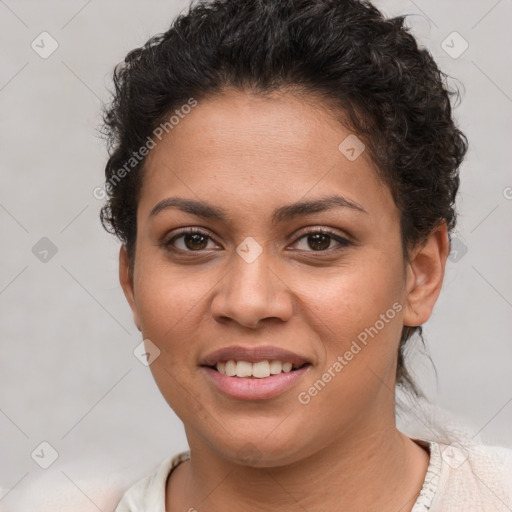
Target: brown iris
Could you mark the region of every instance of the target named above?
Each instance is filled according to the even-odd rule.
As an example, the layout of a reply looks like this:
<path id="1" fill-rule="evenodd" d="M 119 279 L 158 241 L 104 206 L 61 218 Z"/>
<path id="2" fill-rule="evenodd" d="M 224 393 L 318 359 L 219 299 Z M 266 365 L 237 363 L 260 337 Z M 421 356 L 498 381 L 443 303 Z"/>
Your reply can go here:
<path id="1" fill-rule="evenodd" d="M 331 236 L 320 233 L 308 235 L 308 244 L 311 249 L 316 250 L 321 250 L 329 248 Z"/>
<path id="2" fill-rule="evenodd" d="M 192 250 L 197 249 L 201 250 L 205 248 L 207 244 L 208 237 L 199 233 L 188 234 L 184 235 L 184 242 L 187 248 Z"/>

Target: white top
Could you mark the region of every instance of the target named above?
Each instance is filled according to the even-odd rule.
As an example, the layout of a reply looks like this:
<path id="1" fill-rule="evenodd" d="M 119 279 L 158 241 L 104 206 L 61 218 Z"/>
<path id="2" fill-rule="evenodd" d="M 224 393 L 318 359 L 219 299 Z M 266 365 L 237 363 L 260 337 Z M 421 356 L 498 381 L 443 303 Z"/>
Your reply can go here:
<path id="1" fill-rule="evenodd" d="M 512 449 L 480 445 L 468 447 L 463 447 L 455 442 L 450 445 L 429 441 L 414 439 L 414 441 L 428 449 L 430 453 L 430 460 L 422 488 L 411 512 L 512 512 Z M 154 472 L 140 480 L 126 491 L 114 512 L 165 512 L 165 502 L 166 484 L 168 476 L 177 465 L 190 458 L 190 451 L 185 451 L 164 460 Z"/>

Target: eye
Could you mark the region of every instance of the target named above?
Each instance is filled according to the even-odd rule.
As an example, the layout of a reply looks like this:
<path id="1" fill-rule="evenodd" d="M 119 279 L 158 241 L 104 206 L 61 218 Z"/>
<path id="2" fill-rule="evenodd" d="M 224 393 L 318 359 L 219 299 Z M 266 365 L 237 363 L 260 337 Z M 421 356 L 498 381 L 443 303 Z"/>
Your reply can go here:
<path id="1" fill-rule="evenodd" d="M 295 244 L 299 245 L 298 249 L 310 252 L 312 251 L 317 252 L 324 252 L 337 248 L 330 245 L 334 240 L 338 245 L 337 249 L 353 245 L 351 241 L 330 230 L 326 229 L 313 228 L 301 236 L 295 243 Z"/>
<path id="2" fill-rule="evenodd" d="M 213 247 L 208 247 L 208 241 L 214 242 L 213 241 L 209 234 L 197 228 L 191 228 L 181 231 L 164 243 L 165 248 L 171 250 L 175 250 L 186 252 L 197 252 L 203 250 L 215 248 Z"/>
<path id="3" fill-rule="evenodd" d="M 354 244 L 351 241 L 330 230 L 326 229 L 313 228 L 306 232 L 296 240 L 295 245 L 298 245 L 298 250 L 309 252 L 325 252 L 343 248 Z M 181 252 L 197 252 L 216 248 L 217 246 L 211 236 L 206 232 L 198 228 L 188 228 L 180 231 L 163 244 L 166 249 Z M 332 247 L 333 241 L 337 243 L 338 247 Z M 214 245 L 208 246 L 209 242 Z"/>

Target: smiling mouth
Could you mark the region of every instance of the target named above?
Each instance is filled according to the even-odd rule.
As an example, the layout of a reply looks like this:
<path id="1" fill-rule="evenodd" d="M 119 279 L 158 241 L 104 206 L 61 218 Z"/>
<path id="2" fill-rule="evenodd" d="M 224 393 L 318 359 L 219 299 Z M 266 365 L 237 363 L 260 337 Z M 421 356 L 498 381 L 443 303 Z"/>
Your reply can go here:
<path id="1" fill-rule="evenodd" d="M 230 360 L 218 362 L 214 365 L 207 367 L 229 377 L 248 378 L 260 379 L 269 377 L 283 373 L 290 373 L 310 365 L 309 363 L 297 364 L 293 364 L 290 362 L 284 362 L 277 360 L 265 360 L 252 363 L 247 361 L 239 361 Z"/>

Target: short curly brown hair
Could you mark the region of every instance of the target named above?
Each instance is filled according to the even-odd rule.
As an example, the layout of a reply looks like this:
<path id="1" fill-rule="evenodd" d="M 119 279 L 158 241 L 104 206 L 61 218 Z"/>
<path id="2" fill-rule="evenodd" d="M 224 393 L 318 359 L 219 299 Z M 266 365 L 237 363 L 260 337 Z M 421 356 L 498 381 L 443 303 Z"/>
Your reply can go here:
<path id="1" fill-rule="evenodd" d="M 275 91 L 296 90 L 313 95 L 336 107 L 341 123 L 355 131 L 365 144 L 382 180 L 388 185 L 401 215 L 401 232 L 404 258 L 444 220 L 451 233 L 456 223 L 455 200 L 459 185 L 458 169 L 467 150 L 467 139 L 453 122 L 450 98 L 459 94 L 447 86 L 447 75 L 441 72 L 428 51 L 421 48 L 405 26 L 403 16 L 387 19 L 367 0 L 217 0 L 190 5 L 188 13 L 178 16 L 166 32 L 152 37 L 141 47 L 130 52 L 113 72 L 115 90 L 111 104 L 104 108 L 104 133 L 108 140 L 109 158 L 105 168 L 107 201 L 100 213 L 102 225 L 126 245 L 132 274 L 135 257 L 137 207 L 144 171 L 145 158 L 133 157 L 150 139 L 155 130 L 170 113 L 193 98 L 198 101 L 228 88 L 236 88 L 263 95 Z M 405 344 L 416 331 L 422 339 L 422 326 L 404 327 L 401 336 L 397 368 L 397 382 L 421 395 L 404 364 Z"/>

